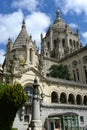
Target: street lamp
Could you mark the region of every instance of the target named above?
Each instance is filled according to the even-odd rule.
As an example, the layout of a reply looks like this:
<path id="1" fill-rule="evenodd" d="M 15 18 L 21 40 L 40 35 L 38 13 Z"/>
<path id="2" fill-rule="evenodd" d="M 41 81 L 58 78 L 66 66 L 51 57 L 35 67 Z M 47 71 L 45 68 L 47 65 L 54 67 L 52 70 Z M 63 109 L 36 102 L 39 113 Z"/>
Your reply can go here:
<path id="1" fill-rule="evenodd" d="M 39 85 L 37 80 L 35 77 L 33 85 L 33 94 L 32 107 L 32 115 L 31 126 L 31 130 L 42 130 L 42 123 L 40 117 L 40 102 L 41 98 L 40 100 L 39 89 Z"/>

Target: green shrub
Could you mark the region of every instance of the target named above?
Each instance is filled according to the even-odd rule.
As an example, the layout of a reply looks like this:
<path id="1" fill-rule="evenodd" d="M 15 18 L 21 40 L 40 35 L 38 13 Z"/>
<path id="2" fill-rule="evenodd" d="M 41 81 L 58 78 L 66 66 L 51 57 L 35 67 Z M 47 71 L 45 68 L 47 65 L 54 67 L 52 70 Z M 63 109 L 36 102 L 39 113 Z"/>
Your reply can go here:
<path id="1" fill-rule="evenodd" d="M 12 130 L 19 130 L 16 128 L 12 128 Z"/>
<path id="2" fill-rule="evenodd" d="M 26 97 L 24 93 L 23 87 L 19 84 L 14 84 L 13 86 L 3 83 L 5 84 L 0 84 L 0 130 L 12 130 L 12 127 L 14 119 L 18 110 L 23 103 L 24 105 L 25 100 L 26 102 Z"/>

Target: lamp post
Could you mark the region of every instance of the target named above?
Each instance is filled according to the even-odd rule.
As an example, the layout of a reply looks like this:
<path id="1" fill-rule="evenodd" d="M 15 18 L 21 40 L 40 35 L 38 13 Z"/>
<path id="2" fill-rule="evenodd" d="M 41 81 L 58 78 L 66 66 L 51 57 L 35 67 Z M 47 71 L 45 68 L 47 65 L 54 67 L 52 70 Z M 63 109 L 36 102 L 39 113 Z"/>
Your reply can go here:
<path id="1" fill-rule="evenodd" d="M 31 126 L 31 130 L 42 130 L 42 123 L 40 117 L 40 100 L 39 89 L 39 85 L 36 78 L 34 79 L 33 90 L 33 94 L 32 107 L 32 115 Z"/>

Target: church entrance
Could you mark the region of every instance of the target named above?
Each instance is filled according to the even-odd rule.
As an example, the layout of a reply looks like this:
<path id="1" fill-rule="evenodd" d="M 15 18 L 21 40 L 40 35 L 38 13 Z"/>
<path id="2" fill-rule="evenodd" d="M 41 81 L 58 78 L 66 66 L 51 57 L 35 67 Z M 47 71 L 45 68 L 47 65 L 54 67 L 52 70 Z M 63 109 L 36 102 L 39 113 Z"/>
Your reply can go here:
<path id="1" fill-rule="evenodd" d="M 53 119 L 55 120 L 51 119 L 50 122 L 50 130 L 61 130 L 60 127 L 61 129 L 60 124 L 61 126 L 60 119 Z"/>
<path id="2" fill-rule="evenodd" d="M 78 115 L 74 113 L 66 113 L 62 114 L 57 114 L 59 115 L 55 114 L 57 115 L 52 115 L 48 116 L 48 120 L 47 118 L 48 122 L 48 126 L 49 124 L 48 129 L 51 130 L 79 130 L 79 126 Z"/>

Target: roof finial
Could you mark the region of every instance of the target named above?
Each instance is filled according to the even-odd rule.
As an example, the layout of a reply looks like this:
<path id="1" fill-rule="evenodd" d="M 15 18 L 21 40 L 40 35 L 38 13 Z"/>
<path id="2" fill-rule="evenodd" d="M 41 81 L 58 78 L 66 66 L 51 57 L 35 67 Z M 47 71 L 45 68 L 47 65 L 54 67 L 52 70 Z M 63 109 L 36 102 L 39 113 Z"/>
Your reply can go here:
<path id="1" fill-rule="evenodd" d="M 8 43 L 11 43 L 12 42 L 10 36 L 8 39 Z"/>
<path id="2" fill-rule="evenodd" d="M 22 29 L 27 27 L 25 25 L 25 20 L 23 19 L 22 25 Z"/>
<path id="3" fill-rule="evenodd" d="M 56 18 L 58 18 L 59 20 L 60 16 L 60 10 L 57 10 L 56 14 Z"/>

